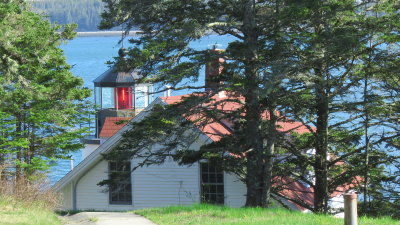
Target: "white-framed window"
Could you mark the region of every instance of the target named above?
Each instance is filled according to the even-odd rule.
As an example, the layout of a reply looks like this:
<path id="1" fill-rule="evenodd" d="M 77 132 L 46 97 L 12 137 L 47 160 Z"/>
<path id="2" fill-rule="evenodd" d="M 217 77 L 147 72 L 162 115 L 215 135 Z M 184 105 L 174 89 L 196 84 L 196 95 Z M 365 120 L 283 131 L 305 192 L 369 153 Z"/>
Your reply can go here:
<path id="1" fill-rule="evenodd" d="M 107 87 L 103 87 L 102 89 L 101 87 L 101 107 L 102 109 L 111 108 L 115 108 L 115 92 L 114 88 Z"/>
<path id="2" fill-rule="evenodd" d="M 112 181 L 109 185 L 109 204 L 128 205 L 132 205 L 132 198 L 131 175 L 131 166 L 129 161 L 120 162 L 116 162 L 110 161 L 109 164 L 109 179 Z"/>
<path id="3" fill-rule="evenodd" d="M 224 204 L 224 175 L 222 170 L 216 167 L 211 165 L 208 163 L 200 163 L 201 183 L 201 202 L 205 203 L 218 204 Z"/>

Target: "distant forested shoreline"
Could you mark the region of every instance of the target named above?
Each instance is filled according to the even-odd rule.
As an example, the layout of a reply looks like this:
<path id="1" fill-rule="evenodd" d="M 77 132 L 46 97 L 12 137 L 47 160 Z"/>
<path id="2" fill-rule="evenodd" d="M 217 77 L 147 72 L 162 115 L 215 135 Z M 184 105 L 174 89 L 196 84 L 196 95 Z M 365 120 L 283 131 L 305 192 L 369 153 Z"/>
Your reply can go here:
<path id="1" fill-rule="evenodd" d="M 101 20 L 101 14 L 104 10 L 104 6 L 102 0 L 34 0 L 30 2 L 34 11 L 43 13 L 48 16 L 51 22 L 56 22 L 60 24 L 76 23 L 78 26 L 77 31 L 96 31 L 100 30 L 97 27 Z"/>
<path id="2" fill-rule="evenodd" d="M 101 37 L 118 36 L 122 36 L 122 33 L 125 31 L 120 31 L 114 30 L 116 31 L 87 31 L 77 32 L 77 36 L 80 37 Z M 130 31 L 130 33 L 128 34 L 125 35 L 131 37 L 140 35 L 137 33 L 140 31 Z"/>

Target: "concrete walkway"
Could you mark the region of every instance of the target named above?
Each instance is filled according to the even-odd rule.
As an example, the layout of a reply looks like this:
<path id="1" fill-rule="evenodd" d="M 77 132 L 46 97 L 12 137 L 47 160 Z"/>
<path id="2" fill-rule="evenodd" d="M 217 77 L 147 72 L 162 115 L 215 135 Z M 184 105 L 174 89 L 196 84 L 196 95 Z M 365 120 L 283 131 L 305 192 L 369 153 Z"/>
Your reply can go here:
<path id="1" fill-rule="evenodd" d="M 156 225 L 156 224 L 145 218 L 141 216 L 132 213 L 118 212 L 81 212 L 83 213 L 78 213 L 71 216 L 63 216 L 64 223 L 68 225 Z"/>

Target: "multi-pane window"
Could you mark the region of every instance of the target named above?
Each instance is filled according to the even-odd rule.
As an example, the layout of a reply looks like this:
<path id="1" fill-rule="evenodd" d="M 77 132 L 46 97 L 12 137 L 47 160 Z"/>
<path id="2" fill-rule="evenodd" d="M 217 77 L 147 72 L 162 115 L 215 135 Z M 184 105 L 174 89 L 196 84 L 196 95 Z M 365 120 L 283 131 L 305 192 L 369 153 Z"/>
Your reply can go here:
<path id="1" fill-rule="evenodd" d="M 135 93 L 135 103 L 136 108 L 145 108 L 148 104 L 148 102 L 146 102 L 147 98 L 146 97 L 147 91 L 147 87 L 145 86 L 136 86 Z"/>
<path id="2" fill-rule="evenodd" d="M 106 87 L 104 87 L 102 88 L 101 89 L 102 94 L 101 99 L 101 107 L 102 109 L 111 108 L 115 108 L 115 92 L 114 88 Z"/>
<path id="3" fill-rule="evenodd" d="M 130 162 L 109 162 L 109 176 L 110 180 L 109 189 L 109 200 L 110 204 L 132 204 L 132 200 L 131 177 L 131 169 Z"/>
<path id="4" fill-rule="evenodd" d="M 201 197 L 202 202 L 206 203 L 217 204 L 224 204 L 224 184 L 223 171 L 213 166 L 208 163 L 201 163 Z"/>

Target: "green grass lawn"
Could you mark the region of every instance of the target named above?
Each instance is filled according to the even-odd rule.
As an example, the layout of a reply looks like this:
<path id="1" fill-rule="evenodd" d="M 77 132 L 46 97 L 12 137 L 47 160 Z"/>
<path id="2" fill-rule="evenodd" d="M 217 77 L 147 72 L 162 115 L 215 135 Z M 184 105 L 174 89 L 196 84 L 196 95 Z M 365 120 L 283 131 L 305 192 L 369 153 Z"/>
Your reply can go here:
<path id="1" fill-rule="evenodd" d="M 54 212 L 51 211 L 40 205 L 39 203 L 35 204 L 36 203 L 29 204 L 17 202 L 17 201 L 0 197 L 0 224 L 3 225 L 57 225 L 61 224 L 61 222 Z"/>
<path id="2" fill-rule="evenodd" d="M 134 212 L 147 218 L 160 225 L 173 225 L 190 224 L 197 225 L 220 224 L 265 225 L 334 225 L 343 225 L 344 223 L 343 219 L 335 218 L 331 216 L 323 215 L 307 214 L 280 208 L 273 209 L 251 208 L 238 208 L 240 209 L 209 205 L 201 205 L 197 204 L 189 207 L 178 206 L 174 206 L 163 208 L 146 209 L 133 211 Z M 400 225 L 400 221 L 396 221 L 388 218 L 381 218 L 377 219 L 371 218 L 360 218 L 359 225 Z"/>

